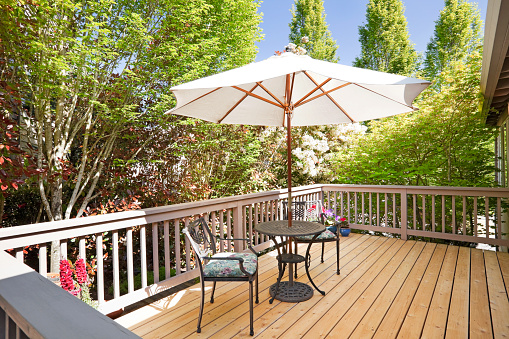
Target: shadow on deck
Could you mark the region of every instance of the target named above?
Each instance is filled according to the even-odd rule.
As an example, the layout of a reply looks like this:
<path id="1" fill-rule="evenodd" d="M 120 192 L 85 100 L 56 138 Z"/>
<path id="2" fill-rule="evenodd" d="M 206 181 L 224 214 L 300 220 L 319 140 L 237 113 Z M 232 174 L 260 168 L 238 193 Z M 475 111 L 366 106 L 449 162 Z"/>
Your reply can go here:
<path id="1" fill-rule="evenodd" d="M 509 254 L 454 246 L 357 234 L 341 239 L 341 275 L 335 275 L 335 243 L 326 244 L 325 263 L 319 263 L 321 245 L 312 246 L 311 273 L 316 284 L 327 293 L 323 296 L 316 292 L 310 300 L 299 303 L 269 302 L 268 287 L 276 281 L 277 271 L 275 251 L 259 258 L 260 271 L 259 275 L 260 303 L 254 305 L 255 336 L 266 337 L 301 338 L 333 337 L 342 338 L 409 338 L 426 337 L 430 338 L 451 337 L 509 337 Z M 165 338 L 204 337 L 229 338 L 249 335 L 248 283 L 218 283 L 213 304 L 206 301 L 202 323 L 202 334 L 196 333 L 200 288 L 198 284 L 136 310 L 117 319 L 119 323 L 143 338 Z M 299 281 L 308 282 L 303 265 L 299 265 Z M 211 294 L 209 285 L 206 298 Z"/>

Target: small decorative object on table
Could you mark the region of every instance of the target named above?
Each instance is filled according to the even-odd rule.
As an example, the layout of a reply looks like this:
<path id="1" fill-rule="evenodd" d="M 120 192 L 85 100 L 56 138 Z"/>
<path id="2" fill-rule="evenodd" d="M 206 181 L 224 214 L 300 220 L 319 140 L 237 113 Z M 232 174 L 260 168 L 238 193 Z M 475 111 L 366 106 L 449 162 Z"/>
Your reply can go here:
<path id="1" fill-rule="evenodd" d="M 349 224 L 346 219 L 346 218 L 342 217 L 344 218 L 340 218 L 339 225 L 340 229 L 339 230 L 340 234 L 345 237 L 349 235 L 351 231 Z"/>

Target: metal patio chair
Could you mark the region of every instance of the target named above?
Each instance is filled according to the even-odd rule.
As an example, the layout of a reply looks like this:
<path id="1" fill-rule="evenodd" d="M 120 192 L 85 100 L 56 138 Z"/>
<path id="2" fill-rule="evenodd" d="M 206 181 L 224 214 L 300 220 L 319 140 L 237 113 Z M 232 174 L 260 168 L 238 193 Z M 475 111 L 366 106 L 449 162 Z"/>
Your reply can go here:
<path id="1" fill-rule="evenodd" d="M 197 328 L 197 333 L 201 333 L 201 322 L 203 313 L 205 298 L 205 281 L 212 281 L 213 285 L 210 302 L 214 303 L 214 294 L 216 286 L 216 282 L 245 281 L 249 282 L 250 333 L 250 335 L 254 335 L 253 320 L 253 281 L 256 281 L 256 303 L 259 303 L 258 294 L 258 259 L 257 254 L 251 245 L 250 239 L 223 238 L 215 236 L 211 231 L 206 220 L 202 217 L 194 221 L 184 228 L 183 232 L 191 243 L 200 270 L 201 292 L 201 297 L 200 310 Z M 226 240 L 240 240 L 247 241 L 248 247 L 252 252 L 217 252 L 219 241 Z"/>
<path id="2" fill-rule="evenodd" d="M 300 220 L 316 222 L 325 224 L 325 218 L 323 206 L 321 200 L 317 200 L 313 201 L 292 201 L 292 220 Z M 339 266 L 340 262 L 340 246 L 339 227 L 336 227 L 336 232 L 327 229 L 323 232 L 313 241 L 313 236 L 296 237 L 294 238 L 295 244 L 295 253 L 297 253 L 297 247 L 298 243 L 322 243 L 321 260 L 322 264 L 324 261 L 324 244 L 327 242 L 336 242 L 337 270 L 337 274 L 340 275 L 340 270 Z M 283 201 L 283 217 L 286 221 L 288 218 L 288 201 Z M 295 264 L 295 271 L 294 269 L 295 278 L 297 278 L 297 264 Z"/>

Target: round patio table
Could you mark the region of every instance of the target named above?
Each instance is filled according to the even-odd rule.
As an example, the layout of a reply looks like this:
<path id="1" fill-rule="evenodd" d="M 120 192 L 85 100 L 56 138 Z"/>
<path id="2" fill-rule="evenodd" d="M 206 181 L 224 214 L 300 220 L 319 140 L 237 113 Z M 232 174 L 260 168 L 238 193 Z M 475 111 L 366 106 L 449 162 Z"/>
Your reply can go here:
<path id="1" fill-rule="evenodd" d="M 319 223 L 306 221 L 292 220 L 292 227 L 288 227 L 288 220 L 277 220 L 265 222 L 255 225 L 255 231 L 267 235 L 275 243 L 278 254 L 277 258 L 279 271 L 277 282 L 270 287 L 269 292 L 271 296 L 270 303 L 275 299 L 288 302 L 298 302 L 310 299 L 313 295 L 313 290 L 309 285 L 299 282 L 293 281 L 293 267 L 295 263 L 305 262 L 306 273 L 310 282 L 317 291 L 324 295 L 326 294 L 319 289 L 314 283 L 309 273 L 310 254 L 311 242 L 309 244 L 305 256 L 292 253 L 291 248 L 287 252 L 285 244 L 286 239 L 296 237 L 314 235 L 313 240 L 317 238 L 319 234 L 325 230 L 325 226 Z M 281 281 L 286 267 L 289 263 L 289 281 Z"/>

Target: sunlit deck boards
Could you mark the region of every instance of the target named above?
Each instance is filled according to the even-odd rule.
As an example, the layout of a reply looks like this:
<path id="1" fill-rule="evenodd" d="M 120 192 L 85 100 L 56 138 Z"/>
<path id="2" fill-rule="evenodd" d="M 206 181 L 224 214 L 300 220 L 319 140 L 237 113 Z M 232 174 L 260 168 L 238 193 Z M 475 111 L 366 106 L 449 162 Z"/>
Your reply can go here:
<path id="1" fill-rule="evenodd" d="M 314 338 L 318 337 L 357 338 L 412 338 L 423 337 L 472 338 L 509 337 L 509 254 L 499 253 L 466 248 L 364 235 L 352 234 L 341 240 L 341 275 L 335 275 L 335 249 L 333 243 L 326 244 L 326 262 L 319 264 L 319 245 L 313 246 L 311 273 L 315 281 L 326 293 L 326 297 L 316 293 L 309 301 L 293 304 L 276 301 L 271 305 L 268 301 L 268 288 L 276 279 L 277 267 L 273 252 L 260 258 L 260 304 L 255 305 L 255 336 L 263 338 Z M 200 293 L 197 285 L 123 316 L 117 321 L 143 338 L 166 338 L 203 337 L 228 338 L 249 335 L 248 283 L 218 283 L 214 305 L 206 301 L 202 324 L 202 333 L 197 335 L 196 330 Z M 308 282 L 303 267 L 299 267 L 299 281 Z"/>

